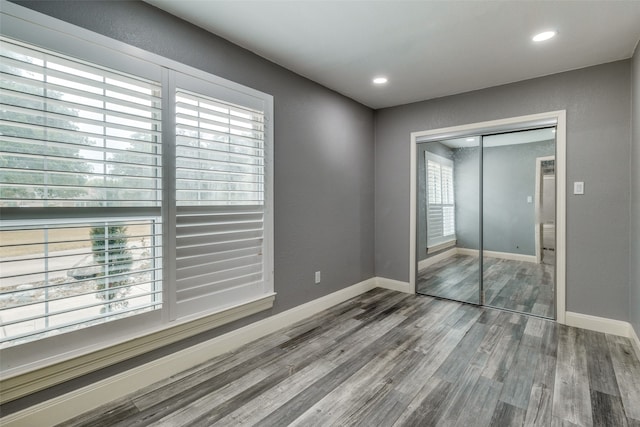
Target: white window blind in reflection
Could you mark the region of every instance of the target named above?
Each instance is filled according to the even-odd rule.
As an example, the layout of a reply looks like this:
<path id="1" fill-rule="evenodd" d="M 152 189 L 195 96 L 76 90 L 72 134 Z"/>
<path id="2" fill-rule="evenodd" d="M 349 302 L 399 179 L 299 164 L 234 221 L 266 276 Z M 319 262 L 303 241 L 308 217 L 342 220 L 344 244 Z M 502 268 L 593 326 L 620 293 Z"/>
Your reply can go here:
<path id="1" fill-rule="evenodd" d="M 425 154 L 426 174 L 427 226 L 427 247 L 433 247 L 450 241 L 455 240 L 455 213 L 454 190 L 454 178 L 453 161 L 426 151 Z"/>
<path id="2" fill-rule="evenodd" d="M 176 158 L 177 250 L 177 317 L 197 311 L 250 298 L 264 284 L 264 197 L 264 113 L 178 88 L 176 96 Z"/>

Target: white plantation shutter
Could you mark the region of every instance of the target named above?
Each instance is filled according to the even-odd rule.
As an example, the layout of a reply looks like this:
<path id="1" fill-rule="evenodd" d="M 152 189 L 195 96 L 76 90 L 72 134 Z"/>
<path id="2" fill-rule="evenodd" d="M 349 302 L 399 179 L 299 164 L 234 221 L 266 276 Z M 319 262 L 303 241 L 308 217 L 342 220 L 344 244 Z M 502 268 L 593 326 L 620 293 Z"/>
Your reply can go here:
<path id="1" fill-rule="evenodd" d="M 120 360 L 190 336 L 207 328 L 267 309 L 273 302 L 273 268 L 272 127 L 267 125 L 274 112 L 272 96 L 176 62 L 62 23 L 63 29 L 39 24 L 35 16 L 21 17 L 18 6 L 6 4 L 12 15 L 0 10 L 0 256 L 0 370 L 15 375 L 95 349 L 81 366 L 107 366 L 115 358 Z M 60 377 L 71 378 L 78 372 L 71 368 Z M 130 341 L 154 333 L 154 340 L 145 339 Z M 22 385 L 8 392 L 19 396 Z"/>
<path id="2" fill-rule="evenodd" d="M 0 226 L 0 347 L 14 345 L 160 308 L 162 304 L 162 255 L 161 216 L 162 190 L 160 84 L 156 82 L 119 72 L 2 38 L 0 45 L 0 206 L 3 210 Z"/>
<path id="3" fill-rule="evenodd" d="M 160 88 L 159 84 L 74 60 L 41 50 L 2 40 L 0 50 L 0 82 L 2 105 L 0 112 L 0 128 L 2 135 L 2 160 L 3 173 L 0 177 L 0 198 L 3 206 L 40 207 L 64 206 L 85 207 L 131 207 L 136 206 L 159 207 L 161 203 L 161 189 Z"/>
<path id="4" fill-rule="evenodd" d="M 266 278 L 264 257 L 265 233 L 265 177 L 264 114 L 261 110 L 224 102 L 218 99 L 178 88 L 176 95 L 176 202 L 177 206 L 176 243 L 177 318 L 193 312 L 232 305 L 263 292 Z"/>
<path id="5" fill-rule="evenodd" d="M 450 241 L 455 240 L 455 215 L 453 161 L 426 151 L 425 154 L 426 172 L 427 227 L 427 248 L 432 247 Z"/>

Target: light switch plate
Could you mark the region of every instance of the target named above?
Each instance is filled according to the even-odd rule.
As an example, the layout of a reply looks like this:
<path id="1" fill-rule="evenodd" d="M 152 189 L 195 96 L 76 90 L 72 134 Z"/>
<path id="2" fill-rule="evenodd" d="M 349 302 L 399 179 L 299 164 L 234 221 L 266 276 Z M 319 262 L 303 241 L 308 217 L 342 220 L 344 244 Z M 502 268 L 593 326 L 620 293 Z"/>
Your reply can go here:
<path id="1" fill-rule="evenodd" d="M 581 182 L 577 181 L 575 182 L 574 183 L 574 195 L 583 195 L 584 193 L 584 182 Z"/>

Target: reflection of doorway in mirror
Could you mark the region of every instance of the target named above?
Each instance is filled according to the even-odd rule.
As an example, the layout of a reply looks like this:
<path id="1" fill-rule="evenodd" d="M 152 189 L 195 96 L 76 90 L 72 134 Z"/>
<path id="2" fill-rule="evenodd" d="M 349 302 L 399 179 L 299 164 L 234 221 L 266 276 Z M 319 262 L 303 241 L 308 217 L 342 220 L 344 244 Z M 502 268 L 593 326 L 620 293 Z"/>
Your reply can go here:
<path id="1" fill-rule="evenodd" d="M 555 156 L 548 156 L 536 158 L 536 181 L 535 208 L 536 212 L 535 235 L 536 262 L 551 265 L 555 265 L 555 221 L 556 199 L 555 168 Z"/>

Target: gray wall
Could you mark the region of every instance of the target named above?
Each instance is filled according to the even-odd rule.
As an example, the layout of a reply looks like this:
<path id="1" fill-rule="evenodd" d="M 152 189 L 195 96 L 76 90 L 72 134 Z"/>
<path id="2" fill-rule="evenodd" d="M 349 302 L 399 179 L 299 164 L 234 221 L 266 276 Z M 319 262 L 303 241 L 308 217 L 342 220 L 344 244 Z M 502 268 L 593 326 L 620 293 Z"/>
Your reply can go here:
<path id="1" fill-rule="evenodd" d="M 535 197 L 535 158 L 555 154 L 555 146 L 553 141 L 483 148 L 483 248 L 486 250 L 535 256 L 535 203 L 527 203 L 527 196 Z M 456 208 L 456 228 L 457 246 L 462 248 L 479 249 L 479 148 L 457 148 L 453 153 Z"/>
<path id="2" fill-rule="evenodd" d="M 640 336 L 640 43 L 636 48 L 633 60 L 632 77 L 633 93 L 632 97 L 633 101 L 632 108 L 632 139 L 631 148 L 632 152 L 631 161 L 631 196 L 632 204 L 631 208 L 630 259 L 630 296 L 629 300 L 630 308 L 630 320 L 635 330 L 636 334 Z"/>
<path id="3" fill-rule="evenodd" d="M 109 375 L 123 369 L 206 339 L 267 316 L 293 307 L 372 277 L 374 273 L 373 253 L 374 243 L 374 158 L 373 111 L 361 105 L 205 31 L 142 2 L 124 2 L 31 1 L 16 3 L 144 49 L 273 95 L 275 112 L 274 174 L 275 184 L 275 307 L 269 312 L 259 314 L 187 341 L 123 364 L 14 404 L 16 408 Z M 322 283 L 314 285 L 314 271 L 322 270 Z"/>
<path id="4" fill-rule="evenodd" d="M 563 109 L 567 109 L 567 190 L 578 180 L 585 182 L 585 196 L 567 195 L 567 310 L 621 320 L 629 319 L 629 258 L 623 248 L 629 247 L 630 143 L 630 60 L 625 60 L 497 87 L 376 111 L 375 223 L 376 235 L 375 262 L 377 276 L 406 281 L 409 277 L 409 186 L 410 136 L 411 132 Z"/>
<path id="5" fill-rule="evenodd" d="M 483 150 L 483 248 L 486 250 L 535 256 L 535 188 L 536 158 L 555 154 L 555 141 L 542 142 L 504 146 L 488 147 Z M 532 203 L 527 202 L 527 196 L 532 196 Z"/>
<path id="6" fill-rule="evenodd" d="M 459 148 L 454 150 L 454 186 L 456 207 L 455 212 L 457 247 L 478 250 L 480 243 L 480 181 L 480 147 L 467 147 L 465 148 Z"/>

